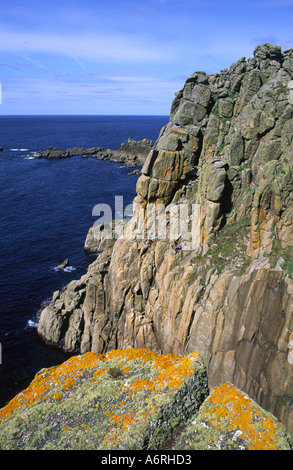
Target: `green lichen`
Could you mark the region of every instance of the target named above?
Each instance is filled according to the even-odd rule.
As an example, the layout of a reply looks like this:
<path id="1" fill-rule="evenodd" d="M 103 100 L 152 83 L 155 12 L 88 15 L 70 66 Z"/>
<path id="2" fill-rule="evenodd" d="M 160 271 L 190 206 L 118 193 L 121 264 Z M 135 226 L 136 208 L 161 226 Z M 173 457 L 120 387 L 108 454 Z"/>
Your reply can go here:
<path id="1" fill-rule="evenodd" d="M 274 416 L 262 409 L 245 394 L 228 382 L 216 388 L 212 394 L 207 398 L 201 407 L 199 413 L 190 420 L 185 428 L 173 445 L 173 448 L 189 450 L 292 450 L 292 443 L 290 438 L 283 427 Z"/>

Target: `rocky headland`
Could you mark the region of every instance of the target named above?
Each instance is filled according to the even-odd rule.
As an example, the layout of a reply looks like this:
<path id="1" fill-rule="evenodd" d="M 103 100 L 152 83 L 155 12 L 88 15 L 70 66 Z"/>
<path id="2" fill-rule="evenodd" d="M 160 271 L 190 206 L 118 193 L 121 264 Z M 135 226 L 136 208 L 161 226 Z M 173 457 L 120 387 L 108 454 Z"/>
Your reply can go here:
<path id="1" fill-rule="evenodd" d="M 65 149 L 55 148 L 49 148 L 43 151 L 38 151 L 28 155 L 29 157 L 49 159 L 53 159 L 68 158 L 80 155 L 87 157 L 91 157 L 100 160 L 107 160 L 120 163 L 127 167 L 142 167 L 148 154 L 152 147 L 152 141 L 145 139 L 141 141 L 136 141 L 128 138 L 128 142 L 122 143 L 118 150 L 106 149 L 102 147 L 94 147 L 90 148 L 78 147 Z"/>
<path id="2" fill-rule="evenodd" d="M 87 399 L 75 422 L 68 409 L 72 396 L 87 396 L 78 390 L 71 393 L 65 385 L 72 375 L 67 367 L 40 372 L 36 378 L 41 393 L 37 393 L 36 382 L 0 411 L 0 447 L 12 446 L 4 436 L 16 437 L 21 446 L 47 447 L 38 435 L 42 432 L 41 412 L 46 409 L 47 441 L 57 448 L 59 440 L 65 448 L 83 447 L 87 441 L 96 448 L 155 448 L 186 449 L 209 448 L 293 448 L 288 433 L 293 434 L 293 248 L 293 106 L 290 97 L 293 74 L 293 50 L 282 51 L 280 47 L 265 44 L 255 49 L 253 58 L 242 58 L 229 68 L 212 75 L 199 71 L 188 77 L 182 90 L 177 93 L 171 107 L 169 123 L 162 129 L 154 146 L 150 149 L 137 183 L 137 194 L 131 219 L 123 222 L 123 235 L 110 241 L 91 227 L 84 249 L 101 252 L 82 277 L 69 283 L 66 288 L 54 293 L 51 302 L 39 313 L 38 334 L 49 344 L 75 354 L 75 373 L 92 392 L 90 375 L 83 367 L 96 361 L 93 376 L 101 381 L 92 405 Z M 148 364 L 149 381 L 144 374 L 144 358 L 132 370 L 125 358 L 144 350 L 151 351 L 152 365 Z M 164 394 L 156 412 L 152 406 L 158 398 L 147 401 L 154 389 L 163 392 L 157 381 L 153 363 L 160 359 L 159 369 L 164 376 Z M 181 206 L 189 208 L 180 219 L 180 229 L 176 237 L 171 237 L 171 225 Z M 102 426 L 98 439 L 91 429 L 91 422 L 100 406 Z M 156 223 L 163 206 L 166 217 L 166 237 L 161 236 Z M 131 389 L 123 396 L 125 384 L 132 386 L 134 382 L 143 399 L 133 402 Z M 118 387 L 123 399 L 117 404 L 110 391 L 113 384 Z M 105 375 L 107 358 L 116 356 L 117 362 L 110 364 Z M 170 387 L 167 376 L 170 371 L 177 385 Z M 60 436 L 61 426 L 67 426 L 71 433 Z M 206 371 L 206 383 L 194 370 Z M 195 359 L 190 377 L 189 366 L 179 366 Z M 147 228 L 143 237 L 137 236 L 142 226 Z M 201 399 L 197 393 L 199 376 L 201 381 Z M 110 402 L 117 410 L 115 417 L 110 412 Z M 172 413 L 175 405 L 179 407 L 174 421 Z M 35 443 L 26 439 L 30 429 Z M 72 430 L 74 425 L 79 426 L 78 437 Z M 58 380 L 49 380 L 50 374 L 57 374 Z M 56 434 L 49 425 L 56 422 Z M 121 414 L 125 416 L 125 423 L 120 424 Z M 101 399 L 108 396 L 107 406 Z M 122 407 L 129 402 L 128 412 Z M 171 369 L 178 366 L 178 375 Z"/>

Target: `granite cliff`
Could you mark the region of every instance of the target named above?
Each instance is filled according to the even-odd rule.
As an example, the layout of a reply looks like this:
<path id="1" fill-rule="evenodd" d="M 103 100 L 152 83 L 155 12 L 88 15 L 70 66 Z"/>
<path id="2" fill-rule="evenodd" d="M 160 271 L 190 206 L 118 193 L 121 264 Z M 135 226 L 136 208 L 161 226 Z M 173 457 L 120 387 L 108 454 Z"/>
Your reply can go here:
<path id="1" fill-rule="evenodd" d="M 81 279 L 71 282 L 64 290 L 55 292 L 50 303 L 40 314 L 38 332 L 47 343 L 75 353 L 105 354 L 109 351 L 131 347 L 149 349 L 155 353 L 187 355 L 197 351 L 205 364 L 210 392 L 228 381 L 245 393 L 280 420 L 292 434 L 293 430 L 293 362 L 290 355 L 290 343 L 293 339 L 293 256 L 293 202 L 293 101 L 291 96 L 293 73 L 293 50 L 282 51 L 277 47 L 265 44 L 255 49 L 253 58 L 240 60 L 219 73 L 210 75 L 200 71 L 190 76 L 175 97 L 171 109 L 169 122 L 161 131 L 143 166 L 137 185 L 137 196 L 134 201 L 132 218 L 125 222 L 123 236 L 111 241 L 99 236 L 99 226 L 88 234 L 86 246 L 102 252 Z M 157 221 L 162 212 L 166 219 L 165 237 L 159 233 Z M 172 226 L 173 217 L 180 219 L 178 234 L 173 237 Z M 138 235 L 145 223 L 148 227 L 143 236 Z"/>

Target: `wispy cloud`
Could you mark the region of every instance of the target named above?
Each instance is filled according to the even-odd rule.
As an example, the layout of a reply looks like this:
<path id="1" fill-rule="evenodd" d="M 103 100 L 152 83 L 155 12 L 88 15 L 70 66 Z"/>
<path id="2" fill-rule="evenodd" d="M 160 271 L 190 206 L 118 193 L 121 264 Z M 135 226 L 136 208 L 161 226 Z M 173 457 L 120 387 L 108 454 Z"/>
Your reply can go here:
<path id="1" fill-rule="evenodd" d="M 67 33 L 63 35 L 59 33 L 53 34 L 26 31 L 22 32 L 6 29 L 3 26 L 0 31 L 0 50 L 5 51 L 10 50 L 25 55 L 31 53 L 54 54 L 71 56 L 81 64 L 81 60 L 107 60 L 139 62 L 147 61 L 166 60 L 166 51 L 165 47 L 156 46 L 149 40 L 145 40 L 140 36 L 133 36 L 125 34 L 116 34 L 86 33 L 82 35 L 70 34 Z"/>
<path id="2" fill-rule="evenodd" d="M 78 76 L 67 76 L 56 78 L 24 78 L 20 81 L 14 80 L 3 84 L 3 102 L 7 103 L 7 108 L 13 109 L 15 102 L 20 109 L 29 106 L 32 113 L 37 103 L 42 103 L 43 107 L 50 109 L 50 105 L 59 101 L 63 107 L 65 114 L 71 112 L 74 106 L 81 112 L 93 109 L 98 114 L 116 114 L 121 103 L 125 104 L 125 109 L 135 114 L 140 106 L 144 105 L 145 113 L 156 114 L 158 109 L 162 110 L 159 114 L 168 114 L 175 91 L 180 89 L 182 84 L 177 80 L 165 80 L 160 78 L 136 76 L 105 76 L 85 73 Z M 35 102 L 31 101 L 33 96 Z"/>
<path id="3" fill-rule="evenodd" d="M 19 54 L 19 58 L 20 57 L 39 69 L 46 70 L 48 71 L 50 69 L 46 66 L 45 66 L 39 62 L 23 54 Z"/>

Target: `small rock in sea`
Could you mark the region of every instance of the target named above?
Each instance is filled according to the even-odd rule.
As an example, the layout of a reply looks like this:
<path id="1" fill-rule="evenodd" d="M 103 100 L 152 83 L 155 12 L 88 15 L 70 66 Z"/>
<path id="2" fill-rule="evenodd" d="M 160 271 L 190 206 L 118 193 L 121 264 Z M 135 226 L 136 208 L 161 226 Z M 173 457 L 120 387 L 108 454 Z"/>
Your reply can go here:
<path id="1" fill-rule="evenodd" d="M 59 270 L 63 270 L 67 267 L 69 263 L 69 259 L 66 259 L 64 260 L 57 265 L 57 269 Z"/>

